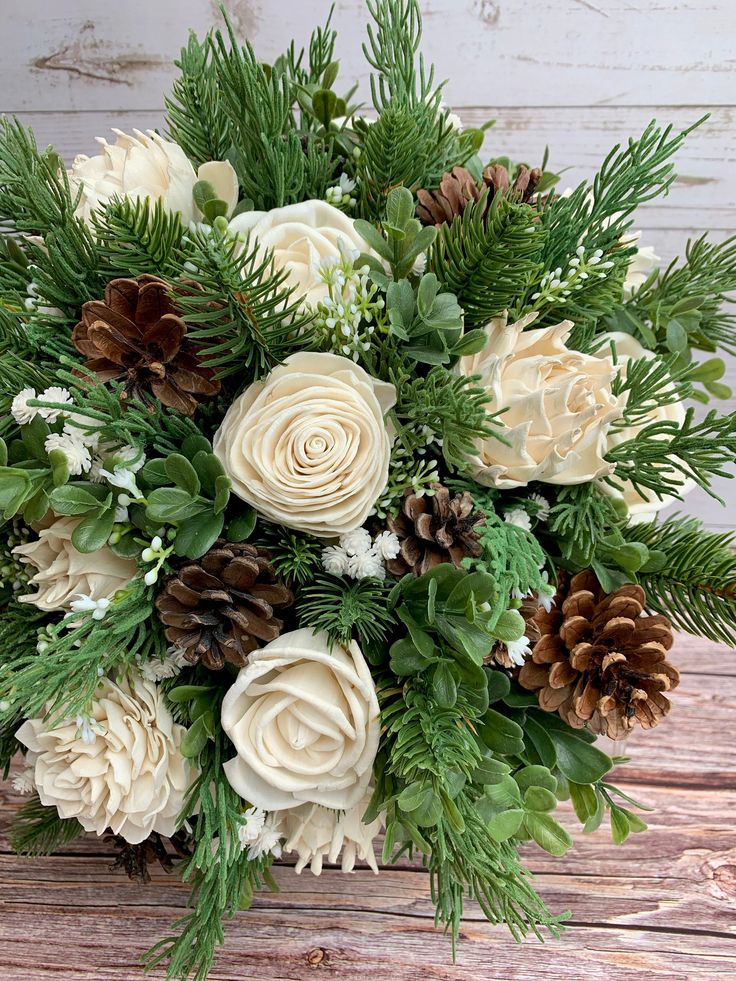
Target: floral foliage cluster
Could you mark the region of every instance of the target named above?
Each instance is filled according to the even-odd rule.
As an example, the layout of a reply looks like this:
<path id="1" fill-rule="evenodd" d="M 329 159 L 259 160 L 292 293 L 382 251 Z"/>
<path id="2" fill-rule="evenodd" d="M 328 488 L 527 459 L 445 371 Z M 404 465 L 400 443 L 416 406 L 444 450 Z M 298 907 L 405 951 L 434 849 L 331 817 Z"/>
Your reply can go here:
<path id="1" fill-rule="evenodd" d="M 488 127 L 468 127 L 446 107 L 432 71 L 417 53 L 421 28 L 416 0 L 368 0 L 372 106 L 363 110 L 341 86 L 330 22 L 268 67 L 229 29 L 189 40 L 167 108 L 167 132 L 121 133 L 69 168 L 12 118 L 0 128 L 0 501 L 5 541 L 1 579 L 0 756 L 6 775 L 16 752 L 25 757 L 14 787 L 30 795 L 12 834 L 18 852 L 43 855 L 84 831 L 109 836 L 122 869 L 145 880 L 153 860 L 192 883 L 192 908 L 146 960 L 167 965 L 168 977 L 206 979 L 227 916 L 248 905 L 281 854 L 296 853 L 296 873 L 338 862 L 345 872 L 419 855 L 429 874 L 438 919 L 456 941 L 467 896 L 519 937 L 562 928 L 535 891 L 519 852 L 525 842 L 561 857 L 573 843 L 556 804 L 569 799 L 585 833 L 608 820 L 616 843 L 646 828 L 637 804 L 609 781 L 614 760 L 594 744 L 599 734 L 620 738 L 663 721 L 679 679 L 669 656 L 673 627 L 734 644 L 736 564 L 729 539 L 660 509 L 730 470 L 736 456 L 736 417 L 687 406 L 727 396 L 719 350 L 736 350 L 736 324 L 726 305 L 736 285 L 736 243 L 695 242 L 664 271 L 631 229 L 637 206 L 667 191 L 675 177 L 672 158 L 687 135 L 654 124 L 609 155 L 592 181 L 562 193 L 544 158 L 537 167 L 482 155 Z"/>

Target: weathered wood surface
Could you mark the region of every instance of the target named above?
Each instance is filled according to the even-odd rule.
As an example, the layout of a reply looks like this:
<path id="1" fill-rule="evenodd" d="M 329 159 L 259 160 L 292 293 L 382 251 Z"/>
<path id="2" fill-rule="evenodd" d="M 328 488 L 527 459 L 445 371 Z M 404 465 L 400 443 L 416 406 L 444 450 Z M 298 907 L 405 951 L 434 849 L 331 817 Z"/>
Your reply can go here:
<path id="1" fill-rule="evenodd" d="M 322 976 L 354 981 L 528 981 L 554 977 L 649 981 L 736 978 L 736 752 L 733 738 L 736 703 L 736 659 L 718 645 L 681 637 L 675 655 L 683 675 L 670 718 L 653 733 L 637 733 L 625 748 L 632 761 L 618 771 L 617 783 L 634 797 L 654 807 L 649 830 L 615 849 L 605 829 L 587 837 L 580 834 L 568 807 L 561 817 L 574 834 L 576 846 L 564 860 L 552 859 L 533 846 L 526 855 L 545 901 L 556 911 L 572 910 L 570 924 L 561 939 L 515 945 L 502 928 L 488 927 L 475 906 L 469 903 L 457 963 L 452 963 L 448 940 L 433 928 L 426 873 L 405 864 L 374 875 L 364 869 L 348 877 L 331 868 L 317 881 L 308 872 L 297 878 L 287 866 L 275 870 L 281 893 L 261 893 L 253 910 L 238 915 L 226 928 L 227 946 L 218 958 L 210 981 L 304 981 Z M 56 857 L 21 861 L 8 852 L 6 831 L 19 799 L 6 788 L 0 796 L 0 978 L 16 981 L 133 981 L 140 976 L 136 959 L 165 932 L 184 907 L 188 890 L 174 878 L 161 873 L 145 888 L 110 870 L 111 850 L 94 836 L 81 839 Z"/>

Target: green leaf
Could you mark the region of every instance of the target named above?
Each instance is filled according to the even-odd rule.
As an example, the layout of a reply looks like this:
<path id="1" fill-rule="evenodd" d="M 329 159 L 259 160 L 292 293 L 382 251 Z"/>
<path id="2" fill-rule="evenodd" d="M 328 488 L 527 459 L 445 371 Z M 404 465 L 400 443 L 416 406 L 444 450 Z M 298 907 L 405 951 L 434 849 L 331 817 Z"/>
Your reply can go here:
<path id="1" fill-rule="evenodd" d="M 193 501 L 190 495 L 183 489 L 166 487 L 154 489 L 148 497 L 148 504 L 146 511 L 148 519 L 154 523 L 167 523 L 183 521 L 200 513 L 205 507 L 200 500 Z"/>
<path id="2" fill-rule="evenodd" d="M 220 515 L 226 508 L 229 501 L 230 491 L 232 484 L 230 478 L 224 475 L 216 477 L 215 486 L 214 511 L 216 515 Z"/>
<path id="3" fill-rule="evenodd" d="M 524 820 L 525 815 L 523 809 L 510 809 L 493 815 L 487 823 L 487 827 L 490 834 L 496 841 L 503 842 L 514 836 L 519 830 Z"/>
<path id="4" fill-rule="evenodd" d="M 40 415 L 36 415 L 30 423 L 22 426 L 20 430 L 23 443 L 27 451 L 31 457 L 37 460 L 45 462 L 47 458 L 45 447 L 45 442 L 51 431 L 47 424 Z"/>
<path id="5" fill-rule="evenodd" d="M 386 224 L 393 229 L 404 230 L 409 222 L 414 216 L 414 197 L 407 187 L 400 186 L 394 188 L 389 192 L 386 202 Z"/>
<path id="6" fill-rule="evenodd" d="M 186 457 L 180 454 L 173 453 L 165 461 L 166 473 L 170 481 L 193 497 L 199 494 L 200 488 L 200 482 L 196 470 Z"/>
<path id="7" fill-rule="evenodd" d="M 207 744 L 209 738 L 205 721 L 203 716 L 200 716 L 186 732 L 181 742 L 180 749 L 182 754 L 185 758 L 192 759 L 197 758 Z"/>
<path id="8" fill-rule="evenodd" d="M 330 121 L 334 116 L 337 99 L 336 93 L 328 89 L 320 89 L 312 95 L 312 108 L 315 116 L 322 124 L 326 129 L 329 125 Z"/>
<path id="9" fill-rule="evenodd" d="M 401 810 L 408 813 L 414 811 L 427 801 L 427 795 L 433 796 L 433 791 L 431 786 L 421 781 L 415 781 L 406 787 L 399 795 L 397 802 Z"/>
<path id="10" fill-rule="evenodd" d="M 474 783 L 483 786 L 499 783 L 505 777 L 509 774 L 509 765 L 502 761 L 494 758 L 490 755 L 486 755 L 473 773 L 472 778 Z"/>
<path id="11" fill-rule="evenodd" d="M 206 510 L 189 518 L 178 528 L 174 544 L 175 554 L 191 559 L 195 559 L 204 555 L 214 544 L 221 535 L 224 523 L 224 514 L 214 514 Z"/>
<path id="12" fill-rule="evenodd" d="M 555 747 L 557 758 L 557 764 L 560 770 L 570 781 L 580 784 L 593 784 L 612 768 L 613 762 L 610 757 L 594 746 L 572 733 L 551 729 L 549 735 Z"/>
<path id="13" fill-rule="evenodd" d="M 485 329 L 477 328 L 467 332 L 452 346 L 451 351 L 452 355 L 459 357 L 472 355 L 478 353 L 483 350 L 487 343 L 488 339 Z"/>
<path id="14" fill-rule="evenodd" d="M 523 732 L 520 726 L 493 709 L 488 709 L 482 719 L 479 729 L 479 733 L 486 746 L 494 752 L 503 755 L 517 755 L 523 752 L 524 747 Z"/>
<path id="15" fill-rule="evenodd" d="M 565 854 L 572 845 L 572 840 L 568 832 L 548 813 L 526 812 L 524 820 L 525 828 L 533 840 L 544 850 L 554 856 L 559 857 Z"/>
<path id="16" fill-rule="evenodd" d="M 111 504 L 111 496 L 107 488 L 100 485 L 83 484 L 75 482 L 54 488 L 50 496 L 50 504 L 55 513 L 62 515 L 76 516 L 98 511 L 106 497 Z"/>
<path id="17" fill-rule="evenodd" d="M 494 669 L 489 669 L 484 672 L 487 678 L 487 686 L 489 701 L 492 704 L 503 699 L 509 694 L 511 682 L 508 676 L 503 671 Z M 538 700 L 535 697 L 535 705 Z"/>
<path id="18" fill-rule="evenodd" d="M 225 475 L 225 471 L 218 457 L 213 453 L 200 450 L 193 456 L 192 463 L 200 479 L 203 490 L 208 496 L 214 496 L 216 492 L 216 482 L 218 477 Z"/>
<path id="19" fill-rule="evenodd" d="M 252 509 L 248 509 L 245 513 L 238 515 L 229 522 L 226 529 L 225 536 L 230 542 L 239 542 L 247 540 L 250 536 L 255 528 L 257 520 L 257 515 L 256 511 Z"/>
<path id="20" fill-rule="evenodd" d="M 193 187 L 193 199 L 195 204 L 200 211 L 204 212 L 206 204 L 210 201 L 217 199 L 217 195 L 213 186 L 209 181 L 203 180 L 198 180 Z"/>
<path id="21" fill-rule="evenodd" d="M 79 552 L 86 553 L 95 552 L 104 546 L 113 530 L 115 514 L 115 508 L 112 507 L 100 515 L 83 519 L 75 528 L 72 533 L 72 543 Z"/>
<path id="22" fill-rule="evenodd" d="M 546 766 L 536 765 L 530 765 L 522 768 L 514 774 L 514 778 L 522 791 L 532 787 L 540 787 L 549 791 L 554 794 L 557 789 L 557 779 Z"/>
<path id="23" fill-rule="evenodd" d="M 214 686 L 196 685 L 180 685 L 170 690 L 167 695 L 168 700 L 175 704 L 183 704 L 210 692 L 214 690 Z"/>
<path id="24" fill-rule="evenodd" d="M 5 440 L 0 437 L 0 467 L 5 468 L 8 462 L 8 449 Z"/>
<path id="25" fill-rule="evenodd" d="M 139 474 L 139 482 L 149 487 L 164 487 L 169 483 L 169 479 L 166 469 L 166 459 L 154 459 L 146 462 Z"/>
<path id="26" fill-rule="evenodd" d="M 357 219 L 354 223 L 355 230 L 360 237 L 363 238 L 370 248 L 383 258 L 389 261 L 393 258 L 392 253 L 387 244 L 385 239 L 377 230 L 374 225 L 363 219 Z"/>
<path id="27" fill-rule="evenodd" d="M 31 487 L 30 479 L 25 471 L 9 467 L 1 467 L 0 472 L 0 508 L 5 511 L 20 498 L 24 499 Z"/>
<path id="28" fill-rule="evenodd" d="M 554 810 L 557 804 L 557 799 L 555 795 L 552 791 L 541 786 L 529 786 L 524 795 L 524 803 L 526 808 L 535 812 L 548 812 Z"/>
<path id="29" fill-rule="evenodd" d="M 457 686 L 450 667 L 446 661 L 442 661 L 435 668 L 432 680 L 432 688 L 434 697 L 440 707 L 444 709 L 448 709 L 455 705 L 457 698 Z"/>
<path id="30" fill-rule="evenodd" d="M 439 822 L 443 815 L 443 810 L 442 803 L 430 786 L 429 792 L 422 800 L 422 802 L 411 813 L 412 820 L 420 827 L 430 827 L 434 826 Z"/>
<path id="31" fill-rule="evenodd" d="M 593 786 L 584 784 L 579 784 L 569 781 L 568 783 L 570 795 L 575 812 L 578 819 L 583 825 L 592 817 L 596 814 L 599 805 L 598 796 Z"/>
<path id="32" fill-rule="evenodd" d="M 26 523 L 30 523 L 43 520 L 49 508 L 49 497 L 44 487 L 40 487 L 27 502 L 24 507 L 23 516 Z"/>
<path id="33" fill-rule="evenodd" d="M 426 658 L 416 649 L 411 639 L 407 637 L 395 642 L 390 647 L 390 668 L 399 678 L 421 672 L 433 662 Z"/>
<path id="34" fill-rule="evenodd" d="M 528 716 L 525 722 L 524 730 L 525 736 L 535 751 L 541 763 L 549 769 L 553 769 L 557 763 L 557 756 L 554 744 L 546 729 L 541 726 L 535 719 Z"/>
<path id="35" fill-rule="evenodd" d="M 51 467 L 52 477 L 52 481 L 55 487 L 60 487 L 68 482 L 70 475 L 69 464 L 65 453 L 59 449 L 52 449 L 48 455 L 49 462 Z"/>
<path id="36" fill-rule="evenodd" d="M 676 318 L 669 321 L 666 330 L 666 343 L 669 350 L 675 354 L 680 354 L 687 350 L 688 346 L 688 337 L 687 332 L 680 322 Z"/>
<path id="37" fill-rule="evenodd" d="M 524 634 L 526 627 L 525 621 L 519 611 L 511 609 L 502 612 L 495 624 L 492 631 L 494 636 L 503 643 L 510 643 L 519 640 Z"/>
<path id="38" fill-rule="evenodd" d="M 616 807 L 612 807 L 610 811 L 610 823 L 612 839 L 615 845 L 620 845 L 628 838 L 630 831 L 629 821 L 626 813 L 623 809 Z"/>

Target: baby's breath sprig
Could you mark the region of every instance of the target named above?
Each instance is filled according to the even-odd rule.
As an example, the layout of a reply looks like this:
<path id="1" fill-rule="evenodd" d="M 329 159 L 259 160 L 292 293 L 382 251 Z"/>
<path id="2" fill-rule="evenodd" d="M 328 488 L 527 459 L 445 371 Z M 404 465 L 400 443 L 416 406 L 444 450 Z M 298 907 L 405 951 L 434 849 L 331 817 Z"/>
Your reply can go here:
<path id="1" fill-rule="evenodd" d="M 614 268 L 613 260 L 605 260 L 603 250 L 597 249 L 588 256 L 583 245 L 577 247 L 574 257 L 569 259 L 565 270 L 560 266 L 544 274 L 538 289 L 530 297 L 534 304 L 533 308 L 540 310 L 551 305 L 565 304 L 573 294 L 585 289 L 585 281 L 593 278 L 606 279 L 608 269 Z"/>

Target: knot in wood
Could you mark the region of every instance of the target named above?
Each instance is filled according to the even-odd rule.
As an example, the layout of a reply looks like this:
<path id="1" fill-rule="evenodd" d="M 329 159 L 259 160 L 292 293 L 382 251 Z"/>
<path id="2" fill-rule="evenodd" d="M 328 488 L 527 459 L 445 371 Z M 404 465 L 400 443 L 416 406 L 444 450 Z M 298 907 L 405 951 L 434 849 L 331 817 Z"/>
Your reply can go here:
<path id="1" fill-rule="evenodd" d="M 307 953 L 306 958 L 308 965 L 313 968 L 317 968 L 328 961 L 328 956 L 327 951 L 323 948 L 317 947 L 312 949 Z"/>

